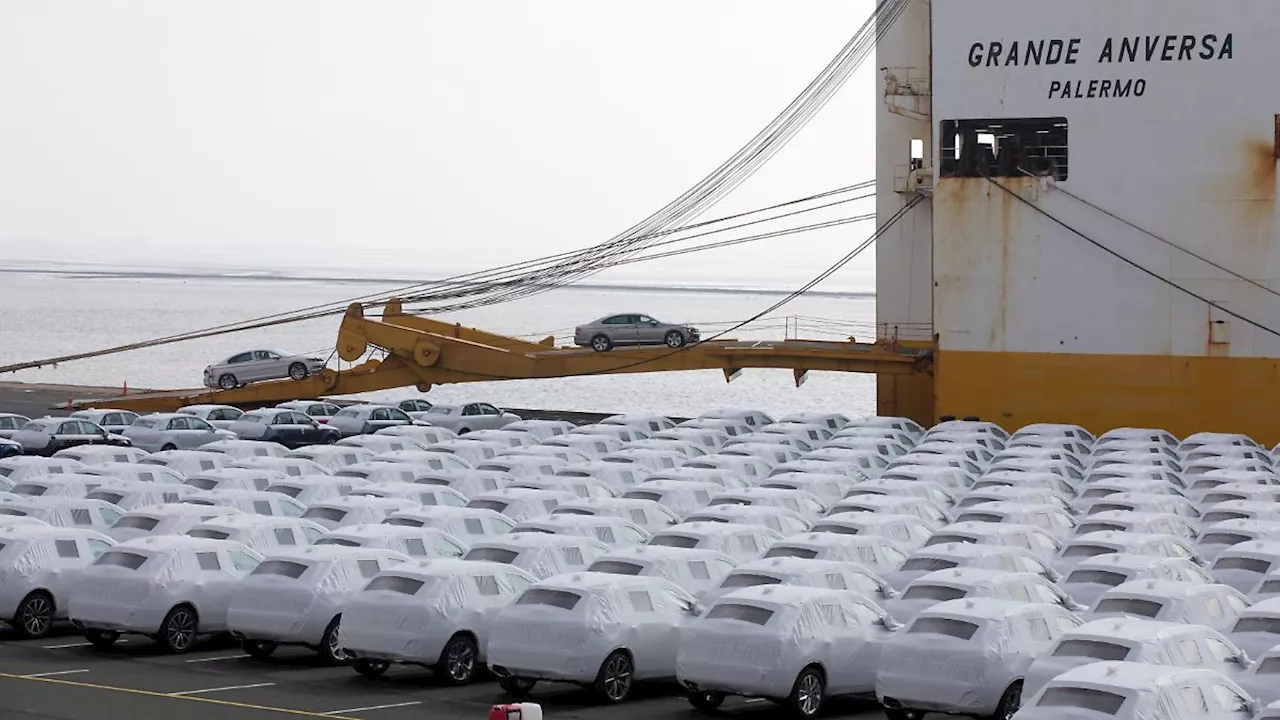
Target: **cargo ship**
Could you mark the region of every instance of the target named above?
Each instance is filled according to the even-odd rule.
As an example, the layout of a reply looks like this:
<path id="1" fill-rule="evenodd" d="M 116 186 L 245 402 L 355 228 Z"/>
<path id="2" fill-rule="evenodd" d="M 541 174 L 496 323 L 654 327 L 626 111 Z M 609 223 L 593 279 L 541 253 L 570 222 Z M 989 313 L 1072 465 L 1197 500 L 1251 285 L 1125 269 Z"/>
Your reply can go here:
<path id="1" fill-rule="evenodd" d="M 882 415 L 981 417 L 1011 428 L 1037 422 L 1077 423 L 1094 432 L 1124 426 L 1165 428 L 1180 436 L 1203 430 L 1246 433 L 1269 446 L 1280 441 L 1280 304 L 1276 240 L 1276 165 L 1280 152 L 1280 83 L 1264 77 L 1280 65 L 1280 6 L 1272 0 L 1077 0 L 912 0 L 897 22 L 886 23 L 878 43 L 877 211 L 882 223 L 919 193 L 931 197 L 896 224 L 877 245 L 877 322 L 882 340 L 934 348 L 933 373 L 878 378 L 878 401 Z"/>

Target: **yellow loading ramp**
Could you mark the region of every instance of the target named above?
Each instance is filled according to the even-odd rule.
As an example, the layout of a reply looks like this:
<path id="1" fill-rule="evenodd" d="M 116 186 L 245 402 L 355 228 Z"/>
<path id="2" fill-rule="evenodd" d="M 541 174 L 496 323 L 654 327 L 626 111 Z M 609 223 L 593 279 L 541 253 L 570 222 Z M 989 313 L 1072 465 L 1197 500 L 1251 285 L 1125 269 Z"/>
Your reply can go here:
<path id="1" fill-rule="evenodd" d="M 399 300 L 386 304 L 381 320 L 366 318 L 361 304 L 350 305 L 338 331 L 337 355 L 346 362 L 358 361 L 372 347 L 386 351 L 388 356 L 339 371 L 327 369 L 298 382 L 290 379 L 257 383 L 230 390 L 187 389 L 134 394 L 72 403 L 76 407 L 111 407 L 143 412 L 163 412 L 194 404 L 224 404 L 245 408 L 271 406 L 291 400 L 354 394 L 412 386 L 425 393 L 436 384 L 607 374 L 722 369 L 727 379 L 744 368 L 792 368 L 798 385 L 810 369 L 900 376 L 932 373 L 932 347 L 892 347 L 885 344 L 801 340 L 771 341 L 716 340 L 698 343 L 676 350 L 666 347 L 619 348 L 601 353 L 578 347 L 556 348 L 551 336 L 536 343 L 405 313 Z"/>

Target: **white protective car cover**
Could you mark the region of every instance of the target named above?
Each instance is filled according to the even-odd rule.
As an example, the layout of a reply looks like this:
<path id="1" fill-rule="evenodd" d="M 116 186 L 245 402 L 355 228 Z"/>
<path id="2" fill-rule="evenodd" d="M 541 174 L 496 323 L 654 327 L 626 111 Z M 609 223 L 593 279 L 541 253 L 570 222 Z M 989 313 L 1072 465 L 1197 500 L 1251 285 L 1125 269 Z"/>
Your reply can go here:
<path id="1" fill-rule="evenodd" d="M 513 565 L 522 569 L 540 580 L 561 574 L 583 571 L 599 557 L 611 551 L 608 546 L 592 538 L 576 536 L 535 533 L 508 534 L 475 542 L 463 559 L 499 562 Z"/>
<path id="2" fill-rule="evenodd" d="M 915 579 L 932 572 L 960 567 L 978 568 L 1016 572 L 1036 572 L 1052 582 L 1058 580 L 1060 576 L 1035 554 L 1023 548 L 1010 546 L 987 545 L 956 542 L 924 547 L 912 553 L 908 559 L 896 568 L 880 573 L 895 588 L 902 589 Z"/>
<path id="3" fill-rule="evenodd" d="M 337 545 L 351 547 L 382 548 L 401 553 L 414 559 L 445 558 L 460 558 L 470 549 L 468 544 L 445 531 L 436 528 L 392 525 L 379 523 L 346 526 L 328 533 L 315 542 L 316 545 Z"/>
<path id="4" fill-rule="evenodd" d="M 472 498 L 467 507 L 496 510 L 518 522 L 545 516 L 561 505 L 581 500 L 571 492 L 565 491 L 507 487 L 498 490 L 478 495 Z"/>
<path id="5" fill-rule="evenodd" d="M 1221 550 L 1211 568 L 1211 573 L 1218 582 L 1232 587 L 1244 593 L 1248 593 L 1256 587 L 1264 576 L 1274 569 L 1280 569 L 1280 541 L 1272 540 L 1260 540 L 1243 542 Z"/>
<path id="6" fill-rule="evenodd" d="M 239 509 L 228 507 L 196 505 L 181 503 L 173 503 L 142 507 L 124 514 L 106 533 L 118 542 L 122 542 L 152 535 L 183 535 L 194 527 L 214 517 L 241 513 Z"/>
<path id="7" fill-rule="evenodd" d="M 1198 717 L 1207 720 L 1245 720 L 1250 716 L 1245 712 L 1227 712 L 1214 702 L 1212 712 L 1188 713 L 1180 691 L 1189 685 L 1207 695 L 1211 686 L 1220 685 L 1248 700 L 1248 693 L 1230 679 L 1211 669 L 1193 669 L 1142 663 L 1106 661 L 1092 663 L 1072 669 L 1053 679 L 1033 696 L 1023 696 L 1022 707 L 1015 716 L 1018 720 L 1089 720 L 1122 717 L 1126 720 L 1191 720 Z M 1117 712 L 1080 708 L 1081 696 L 1088 696 L 1108 710 L 1115 706 Z"/>
<path id="8" fill-rule="evenodd" d="M 886 706 L 919 710 L 991 715 L 1011 682 L 1023 677 L 1034 656 L 1046 650 L 1059 635 L 1081 624 L 1080 619 L 1058 606 L 983 598 L 946 601 L 920 613 L 906 629 L 896 634 L 883 647 L 876 679 L 876 697 Z M 1049 631 L 1047 640 L 1030 636 L 1029 620 L 1044 619 Z"/>
<path id="9" fill-rule="evenodd" d="M 114 480 L 109 486 L 100 486 L 87 494 L 85 498 L 101 500 L 112 503 L 126 512 L 157 504 L 176 503 L 198 491 L 194 488 L 184 485 L 174 485 L 128 480 Z"/>
<path id="10" fill-rule="evenodd" d="M 786 699 L 801 670 L 815 662 L 827 669 L 827 696 L 872 693 L 875 685 L 875 673 L 883 643 L 898 626 L 873 600 L 855 592 L 800 586 L 771 586 L 738 589 L 718 599 L 702 616 L 688 620 L 681 631 L 676 669 L 679 682 L 689 690 Z M 838 624 L 830 621 L 822 606 L 836 606 L 841 616 Z"/>
<path id="11" fill-rule="evenodd" d="M 659 546 L 712 549 L 722 552 L 740 562 L 757 559 L 773 544 L 783 539 L 782 534 L 763 526 L 731 523 L 709 522 L 689 522 L 675 525 L 653 534 L 648 545 Z"/>
<path id="12" fill-rule="evenodd" d="M 262 559 L 262 555 L 239 543 L 182 536 L 150 536 L 117 544 L 82 571 L 71 589 L 70 618 L 86 628 L 155 634 L 171 609 L 182 603 L 190 603 L 197 609 L 200 633 L 226 630 L 226 609 L 241 580 L 252 568 L 236 562 L 237 558 L 247 558 L 253 566 Z M 218 553 L 220 569 L 203 569 L 197 561 L 197 553 Z M 138 567 L 114 561 L 139 555 L 145 558 Z"/>
<path id="13" fill-rule="evenodd" d="M 1048 651 L 1033 660 L 1024 677 L 1023 698 L 1029 698 L 1057 676 L 1073 668 L 1100 661 L 1144 662 L 1154 664 L 1171 664 L 1163 651 L 1177 646 L 1184 640 L 1194 644 L 1197 638 L 1208 637 L 1229 644 L 1227 638 L 1207 627 L 1183 623 L 1156 621 L 1137 618 L 1124 617 L 1092 620 L 1062 635 Z M 1194 655 L 1202 657 L 1208 667 L 1213 664 L 1213 658 L 1206 658 L 1196 649 Z M 1179 651 L 1175 657 L 1182 657 Z"/>
<path id="14" fill-rule="evenodd" d="M 389 525 L 409 527 L 429 527 L 445 531 L 469 543 L 473 543 L 482 539 L 508 533 L 516 524 L 514 520 L 493 510 L 475 508 L 439 506 L 423 506 L 417 508 L 400 511 L 388 515 L 382 522 Z"/>
<path id="15" fill-rule="evenodd" d="M 319 645 L 329 626 L 340 614 L 348 596 L 360 590 L 378 573 L 411 561 L 408 556 L 385 549 L 328 545 L 314 545 L 301 548 L 280 548 L 267 555 L 254 571 L 241 580 L 226 610 L 228 629 L 237 637 L 252 640 Z"/>
<path id="16" fill-rule="evenodd" d="M 583 572 L 544 579 L 526 590 L 515 602 L 504 607 L 493 620 L 487 651 L 488 663 L 500 676 L 507 674 L 523 678 L 588 682 L 595 681 L 607 656 L 617 649 L 628 649 L 634 658 L 636 680 L 674 678 L 679 632 L 685 620 L 692 616 L 696 603 L 691 595 L 663 578 Z M 571 598 L 572 594 L 580 598 L 568 609 L 554 603 Z M 636 602 L 643 603 L 644 612 L 636 610 Z"/>
<path id="17" fill-rule="evenodd" d="M 512 528 L 511 533 L 536 532 L 591 537 L 601 541 L 612 548 L 633 547 L 645 544 L 650 538 L 650 534 L 638 526 L 624 519 L 608 516 L 555 515 L 523 522 Z"/>
<path id="18" fill-rule="evenodd" d="M 899 569 L 908 556 L 905 550 L 886 538 L 875 535 L 852 535 L 829 532 L 799 534 L 787 537 L 775 543 L 763 554 L 762 558 L 787 557 L 796 557 L 808 559 L 836 560 L 859 562 L 883 576 Z"/>
<path id="19" fill-rule="evenodd" d="M 114 478 L 82 473 L 61 473 L 28 478 L 13 483 L 11 492 L 16 495 L 27 497 L 60 497 L 83 498 L 95 488 L 106 485 L 114 485 L 119 482 Z"/>
<path id="20" fill-rule="evenodd" d="M 769 529 L 779 534 L 779 539 L 784 536 L 809 531 L 811 524 L 799 514 L 785 508 L 762 505 L 742 505 L 726 504 L 724 505 L 712 505 L 687 515 L 682 519 L 682 523 L 715 522 L 754 525 Z"/>
<path id="21" fill-rule="evenodd" d="M 313 504 L 302 514 L 302 518 L 314 521 L 330 530 L 349 525 L 381 522 L 394 512 L 420 508 L 420 504 L 409 500 L 394 498 L 382 498 L 363 496 L 345 496 Z"/>
<path id="22" fill-rule="evenodd" d="M 1226 585 L 1216 584 L 1200 584 L 1163 580 L 1132 580 L 1107 591 L 1092 606 L 1090 618 L 1134 615 L 1161 620 L 1200 623 L 1225 633 L 1230 631 L 1242 611 L 1249 606 L 1244 595 Z"/>
<path id="23" fill-rule="evenodd" d="M 391 497 L 408 499 L 426 506 L 434 506 L 438 505 L 458 507 L 465 506 L 470 499 L 466 496 L 450 487 L 416 483 L 392 482 L 369 484 L 354 488 L 346 494 L 356 496 Z"/>
<path id="24" fill-rule="evenodd" d="M 588 567 L 588 571 L 620 574 L 662 577 L 681 587 L 695 596 L 718 585 L 726 574 L 735 567 L 735 561 L 725 554 L 712 550 L 668 547 L 646 545 L 633 548 L 618 549 L 599 557 Z"/>
<path id="25" fill-rule="evenodd" d="M 104 534 L 88 529 L 54 527 L 41 522 L 0 525 L 0 620 L 12 620 L 24 599 L 32 590 L 44 590 L 54 597 L 54 618 L 66 618 L 70 587 L 82 569 L 97 558 L 91 548 L 84 547 L 85 542 L 80 542 L 75 558 L 60 556 L 55 541 L 85 541 L 90 539 L 113 546 L 114 541 Z"/>
<path id="26" fill-rule="evenodd" d="M 679 516 L 661 503 L 650 500 L 623 498 L 589 498 L 561 504 L 551 514 L 610 515 L 628 519 L 652 533 L 679 523 Z"/>
<path id="27" fill-rule="evenodd" d="M 121 480 L 136 481 L 166 485 L 181 485 L 185 479 L 184 475 L 179 472 L 160 465 L 133 463 L 106 463 L 99 465 L 85 467 L 78 472 L 86 474 L 113 477 Z"/>
<path id="28" fill-rule="evenodd" d="M 1078 602 L 1091 606 L 1105 592 L 1130 580 L 1149 579 L 1175 580 L 1187 582 L 1213 583 L 1214 579 L 1192 561 L 1179 558 L 1166 558 L 1126 553 L 1111 553 L 1087 559 L 1077 565 L 1059 582 L 1059 586 Z"/>
<path id="29" fill-rule="evenodd" d="M 1254 720 L 1262 720 L 1262 718 L 1280 718 L 1280 644 L 1254 657 L 1254 662 L 1245 673 L 1233 677 L 1248 693 L 1262 704 L 1270 703 L 1274 713 L 1261 715 Z"/>
<path id="30" fill-rule="evenodd" d="M 311 460 L 324 468 L 328 472 L 334 472 L 346 466 L 371 460 L 374 455 L 373 451 L 363 448 L 345 445 L 316 445 L 295 449 L 284 456 L 290 458 Z"/>
<path id="31" fill-rule="evenodd" d="M 189 536 L 238 542 L 266 555 L 281 547 L 304 546 L 310 545 L 325 534 L 324 528 L 310 521 L 292 518 L 244 513 L 234 513 L 216 517 L 202 522 L 184 533 Z"/>
<path id="32" fill-rule="evenodd" d="M 475 635 L 481 662 L 485 659 L 490 627 L 497 613 L 537 580 L 533 576 L 514 566 L 497 563 L 448 559 L 434 559 L 397 566 L 381 573 L 360 591 L 351 595 L 344 606 L 340 634 L 343 646 L 358 658 L 399 662 L 434 664 L 439 661 L 444 646 L 455 633 L 469 631 Z"/>
<path id="33" fill-rule="evenodd" d="M 213 490 L 194 493 L 180 502 L 188 504 L 201 504 L 207 506 L 215 506 L 234 507 L 244 512 L 271 516 L 300 517 L 307 508 L 296 500 L 280 493 L 252 490 Z"/>
<path id="34" fill-rule="evenodd" d="M 50 474 L 81 472 L 87 468 L 82 463 L 65 458 L 49 458 L 33 456 L 19 456 L 0 459 L 0 477 L 4 477 L 11 483 L 16 483 L 30 477 L 37 477 Z"/>
<path id="35" fill-rule="evenodd" d="M 707 605 L 740 589 L 759 586 L 792 586 L 822 588 L 857 592 L 880 604 L 897 595 L 896 591 L 883 579 L 866 566 L 856 562 L 780 557 L 752 561 L 738 565 L 714 588 L 698 594 L 699 602 Z"/>
<path id="36" fill-rule="evenodd" d="M 1228 637 L 1253 658 L 1258 658 L 1275 646 L 1280 645 L 1280 597 L 1258 602 L 1242 611 L 1228 633 Z"/>

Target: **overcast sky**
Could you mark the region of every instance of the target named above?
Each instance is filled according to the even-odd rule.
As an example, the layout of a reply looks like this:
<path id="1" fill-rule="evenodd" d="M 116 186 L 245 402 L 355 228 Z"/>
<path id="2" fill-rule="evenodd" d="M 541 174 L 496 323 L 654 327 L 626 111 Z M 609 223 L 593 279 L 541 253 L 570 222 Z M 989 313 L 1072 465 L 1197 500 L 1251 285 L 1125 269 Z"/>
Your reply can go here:
<path id="1" fill-rule="evenodd" d="M 365 3 L 330 0 L 4 0 L 0 9 L 0 262 L 65 261 L 172 267 L 232 267 L 431 277 L 571 250 L 608 239 L 668 202 L 720 164 L 777 114 L 855 33 L 873 7 L 871 0 L 537 0 L 381 0 Z M 705 219 L 871 179 L 874 174 L 874 57 L 785 151 Z M 873 231 L 872 222 L 632 267 L 601 278 L 739 285 L 803 283 Z M 829 281 L 832 287 L 870 287 L 873 254 Z M 875 211 L 869 200 L 824 216 L 799 216 L 794 224 Z"/>

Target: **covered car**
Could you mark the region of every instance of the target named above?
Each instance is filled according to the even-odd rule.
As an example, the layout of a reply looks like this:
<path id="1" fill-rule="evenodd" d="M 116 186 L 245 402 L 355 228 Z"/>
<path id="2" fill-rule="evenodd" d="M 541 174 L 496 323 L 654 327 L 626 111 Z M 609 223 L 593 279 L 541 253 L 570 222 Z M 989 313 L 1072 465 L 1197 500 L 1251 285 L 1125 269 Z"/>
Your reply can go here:
<path id="1" fill-rule="evenodd" d="M 937 535 L 932 526 L 915 516 L 895 514 L 860 513 L 857 512 L 828 516 L 813 525 L 811 531 L 815 533 L 831 533 L 849 535 L 876 535 L 885 538 L 904 550 L 910 551 L 925 545 Z"/>
<path id="2" fill-rule="evenodd" d="M 304 447 L 289 451 L 285 454 L 286 458 L 309 460 L 316 463 L 329 472 L 333 472 L 346 466 L 369 461 L 374 457 L 375 452 L 366 448 L 347 445 L 334 444 L 336 445 L 317 445 Z"/>
<path id="3" fill-rule="evenodd" d="M 1089 621 L 1061 636 L 1048 652 L 1035 659 L 1027 670 L 1023 688 L 1024 697 L 1031 697 L 1054 678 L 1071 669 L 1094 662 L 1107 661 L 1140 662 L 1161 665 L 1210 668 L 1228 675 L 1241 675 L 1251 664 L 1248 655 L 1218 631 L 1201 625 L 1130 618 L 1109 618 Z"/>
<path id="4" fill-rule="evenodd" d="M 716 586 L 735 566 L 735 562 L 725 554 L 712 550 L 668 547 L 645 545 L 632 548 L 618 549 L 596 558 L 586 569 L 592 572 L 663 577 L 696 596 Z"/>
<path id="5" fill-rule="evenodd" d="M 1009 546 L 996 546 L 957 542 L 938 545 L 931 545 L 917 550 L 896 567 L 882 574 L 895 588 L 902 589 L 914 580 L 932 572 L 961 567 L 969 567 L 1010 572 L 1026 572 L 1036 574 L 1052 582 L 1056 582 L 1062 577 L 1039 556 L 1024 548 Z"/>
<path id="6" fill-rule="evenodd" d="M 713 505 L 688 514 L 683 518 L 682 523 L 705 522 L 717 522 L 760 526 L 774 531 L 784 536 L 806 532 L 810 529 L 810 524 L 800 515 L 784 508 L 765 505 Z"/>
<path id="7" fill-rule="evenodd" d="M 28 517 L 43 521 L 51 525 L 66 527 L 78 527 L 106 533 L 123 514 L 121 509 L 103 500 L 66 497 L 27 497 L 16 500 L 11 500 L 0 503 L 0 517 L 7 516 Z"/>
<path id="8" fill-rule="evenodd" d="M 225 540 L 241 543 L 265 555 L 280 549 L 312 545 L 325 534 L 324 528 L 315 523 L 297 518 L 271 516 L 241 512 L 214 517 L 204 521 L 184 533 L 192 537 Z"/>
<path id="9" fill-rule="evenodd" d="M 233 507 L 245 512 L 263 515 L 298 518 L 308 509 L 296 500 L 280 493 L 263 491 L 228 489 L 221 489 L 194 493 L 182 499 L 180 503 L 213 506 Z"/>
<path id="10" fill-rule="evenodd" d="M 417 560 L 437 558 L 461 558 L 470 548 L 465 542 L 442 530 L 426 527 L 411 527 L 383 524 L 361 524 L 347 526 L 327 533 L 313 544 L 389 549 Z"/>
<path id="11" fill-rule="evenodd" d="M 226 621 L 232 635 L 242 642 L 247 653 L 258 659 L 270 656 L 279 645 L 300 645 L 316 651 L 324 661 L 333 664 L 345 659 L 339 633 L 343 605 L 348 597 L 359 591 L 380 572 L 411 560 L 406 556 L 386 549 L 332 545 L 315 545 L 306 547 L 277 549 L 269 554 L 239 583 L 226 610 Z"/>
<path id="12" fill-rule="evenodd" d="M 96 649 L 104 649 L 116 643 L 121 633 L 137 633 L 152 637 L 166 652 L 181 653 L 190 649 L 198 635 L 227 632 L 227 608 L 242 579 L 263 557 L 240 543 L 183 536 L 151 536 L 120 543 L 102 554 L 93 564 L 83 570 L 72 587 L 69 615 Z"/>
<path id="13" fill-rule="evenodd" d="M 1254 541 L 1280 541 L 1280 521 L 1238 520 L 1225 520 L 1203 528 L 1202 532 L 1196 545 L 1196 550 L 1205 561 L 1212 562 L 1226 549 L 1244 543 Z"/>
<path id="14" fill-rule="evenodd" d="M 910 582 L 896 598 L 888 601 L 885 606 L 899 621 L 908 622 L 922 611 L 941 602 L 958 599 L 982 597 L 1056 604 L 1077 613 L 1086 611 L 1088 607 L 1075 602 L 1054 584 L 1037 574 L 967 567 L 930 572 Z"/>
<path id="15" fill-rule="evenodd" d="M 329 475 L 304 475 L 296 477 L 287 477 L 274 481 L 266 487 L 264 491 L 281 493 L 296 500 L 305 506 L 309 506 L 314 503 L 337 498 L 350 494 L 354 489 L 368 485 L 368 482 L 359 478 L 339 477 Z"/>
<path id="16" fill-rule="evenodd" d="M 1248 541 L 1231 546 L 1221 551 L 1212 565 L 1210 572 L 1218 582 L 1228 585 L 1243 593 L 1250 593 L 1274 568 L 1280 568 L 1280 541 L 1274 540 Z"/>
<path id="17" fill-rule="evenodd" d="M 762 558 L 793 557 L 808 559 L 837 560 L 861 563 L 879 575 L 884 576 L 897 570 L 907 560 L 907 553 L 888 539 L 875 535 L 852 535 L 829 532 L 814 532 L 789 536 L 771 545 Z"/>
<path id="18" fill-rule="evenodd" d="M 579 572 L 541 580 L 496 614 L 492 624 L 487 649 L 488 662 L 503 690 L 522 698 L 538 680 L 569 682 L 592 688 L 610 702 L 627 700 L 636 681 L 675 678 L 680 629 L 698 608 L 693 596 L 674 584 L 658 577 Z"/>
<path id="19" fill-rule="evenodd" d="M 71 587 L 80 572 L 115 543 L 107 536 L 94 530 L 52 526 L 42 523 L 24 523 L 11 525 L 0 525 L 0 621 L 7 622 L 20 638 L 39 638 L 48 635 L 56 622 L 67 618 Z"/>
<path id="20" fill-rule="evenodd" d="M 1227 632 L 1228 636 L 1241 648 L 1254 658 L 1258 658 L 1272 648 L 1280 644 L 1280 598 L 1261 601 L 1241 611 L 1234 624 Z"/>
<path id="21" fill-rule="evenodd" d="M 1103 593 L 1092 607 L 1090 618 L 1121 616 L 1142 617 L 1159 620 L 1202 624 L 1223 632 L 1229 632 L 1242 612 L 1249 606 L 1244 594 L 1228 586 L 1219 584 L 1206 585 L 1162 580 L 1136 580 L 1124 583 Z"/>
<path id="22" fill-rule="evenodd" d="M 1070 537 L 1052 563 L 1059 572 L 1066 575 L 1082 560 L 1112 553 L 1126 553 L 1164 557 L 1175 557 L 1196 561 L 1200 558 L 1185 540 L 1173 536 L 1150 533 L 1106 530 Z"/>
<path id="23" fill-rule="evenodd" d="M 189 477 L 198 473 L 209 471 L 224 467 L 232 458 L 219 453 L 210 453 L 197 450 L 166 450 L 153 453 L 139 460 L 138 464 L 163 466 Z"/>
<path id="24" fill-rule="evenodd" d="M 176 503 L 168 503 L 142 507 L 125 513 L 104 532 L 119 542 L 154 535 L 184 535 L 191 529 L 201 523 L 216 517 L 242 513 L 234 507 Z"/>
<path id="25" fill-rule="evenodd" d="M 87 466 L 111 462 L 120 463 L 133 463 L 149 454 L 144 450 L 138 448 L 112 445 L 79 445 L 54 452 L 53 457 L 70 459 L 81 463 Z"/>
<path id="26" fill-rule="evenodd" d="M 394 512 L 422 507 L 420 504 L 406 499 L 362 496 L 345 496 L 311 504 L 301 517 L 316 522 L 329 530 L 349 525 L 381 522 Z"/>
<path id="27" fill-rule="evenodd" d="M 1133 580 L 1153 579 L 1204 584 L 1211 584 L 1217 581 L 1199 565 L 1186 559 L 1155 557 L 1124 552 L 1107 554 L 1086 559 L 1075 566 L 1059 583 L 1060 587 L 1077 601 L 1090 606 L 1107 590 Z"/>
<path id="28" fill-rule="evenodd" d="M 344 647 L 354 658 L 355 670 L 366 677 L 378 677 L 394 663 L 415 664 L 427 667 L 447 683 L 457 685 L 470 682 L 485 665 L 490 634 L 496 615 L 537 580 L 517 567 L 497 563 L 440 559 L 399 565 L 379 573 L 369 584 L 349 597 L 344 606 L 340 633 Z"/>
<path id="29" fill-rule="evenodd" d="M 678 680 L 694 708 L 705 711 L 715 710 L 729 694 L 768 698 L 793 709 L 801 718 L 817 717 L 829 697 L 874 695 L 879 654 L 885 642 L 900 626 L 872 600 L 855 592 L 803 586 L 771 586 L 738 589 L 718 599 L 702 616 L 686 620 L 680 636 L 676 664 Z"/>
<path id="30" fill-rule="evenodd" d="M 563 503 L 556 507 L 551 514 L 608 515 L 627 519 L 651 533 L 670 527 L 679 522 L 679 517 L 669 509 L 656 501 L 630 498 L 589 498 Z"/>
<path id="31" fill-rule="evenodd" d="M 921 612 L 904 631 L 896 634 L 884 644 L 876 675 L 875 694 L 891 718 L 905 718 L 910 713 L 934 712 L 1010 718 L 1022 702 L 1022 680 L 1033 659 L 1047 651 L 1059 637 L 1082 624 L 1080 618 L 1058 605 L 985 598 L 970 598 L 943 602 Z"/>
<path id="32" fill-rule="evenodd" d="M 598 540 L 581 536 L 529 533 L 508 534 L 475 542 L 462 559 L 502 563 L 516 566 L 528 572 L 536 578 L 542 579 L 556 575 L 584 570 L 595 560 L 609 552 L 610 548 Z"/>
<path id="33" fill-rule="evenodd" d="M 85 466 L 76 472 L 80 473 L 115 478 L 119 480 L 152 483 L 163 485 L 181 485 L 185 479 L 185 475 L 178 471 L 159 465 L 135 463 L 113 463 Z"/>
<path id="34" fill-rule="evenodd" d="M 575 502 L 581 499 L 567 491 L 506 487 L 501 489 L 475 496 L 467 503 L 467 507 L 494 510 L 508 516 L 517 522 L 549 515 L 562 504 Z"/>
<path id="35" fill-rule="evenodd" d="M 279 442 L 255 439 L 225 439 L 211 442 L 201 446 L 197 449 L 206 452 L 215 452 L 224 454 L 236 460 L 258 457 L 285 457 L 290 450 Z"/>
<path id="36" fill-rule="evenodd" d="M 982 545 L 998 545 L 1018 547 L 1029 550 L 1046 561 L 1052 562 L 1062 546 L 1061 542 L 1037 526 L 1029 525 L 966 521 L 962 523 L 953 523 L 931 535 L 922 546 L 929 547 L 954 543 L 968 543 Z"/>
<path id="37" fill-rule="evenodd" d="M 1251 720 L 1257 705 L 1236 682 L 1211 669 L 1192 669 L 1128 662 L 1097 662 L 1072 669 L 1048 682 L 1037 694 L 1028 698 L 1025 707 L 1012 716 L 1019 720 Z"/>
<path id="38" fill-rule="evenodd" d="M 111 503 L 125 512 L 157 504 L 176 503 L 198 491 L 193 488 L 183 485 L 168 485 L 150 482 L 112 480 L 110 484 L 97 487 L 87 493 L 84 498 L 100 500 Z"/>
<path id="39" fill-rule="evenodd" d="M 424 506 L 390 513 L 382 522 L 394 526 L 417 527 L 428 527 L 447 532 L 465 542 L 472 543 L 482 539 L 508 533 L 517 524 L 512 519 L 493 510 L 473 508 L 457 508 L 445 506 Z"/>
<path id="40" fill-rule="evenodd" d="M 719 585 L 698 595 L 698 599 L 706 606 L 741 588 L 776 585 L 800 586 L 854 591 L 881 604 L 899 595 L 890 585 L 865 565 L 847 561 L 806 559 L 791 557 L 779 557 L 742 563 L 728 573 Z"/>
<path id="41" fill-rule="evenodd" d="M 653 534 L 647 544 L 658 546 L 711 549 L 724 553 L 738 562 L 748 561 L 759 557 L 773 543 L 784 538 L 781 534 L 764 526 L 715 522 L 688 522 L 669 527 Z"/>
<path id="42" fill-rule="evenodd" d="M 595 538 L 611 548 L 626 547 L 633 547 L 645 544 L 651 535 L 638 526 L 624 519 L 610 516 L 593 516 L 559 515 L 530 520 L 518 524 L 510 531 L 514 533 L 535 532 L 542 533 L 575 535 Z"/>

